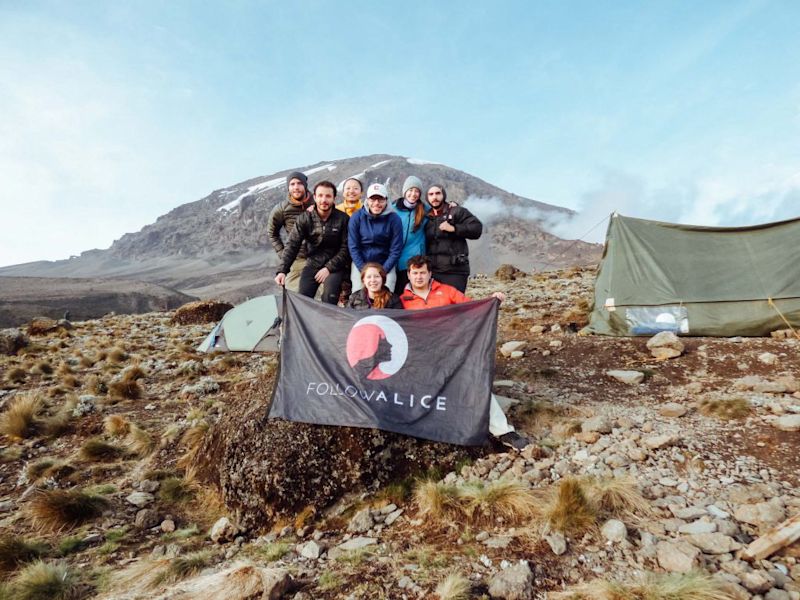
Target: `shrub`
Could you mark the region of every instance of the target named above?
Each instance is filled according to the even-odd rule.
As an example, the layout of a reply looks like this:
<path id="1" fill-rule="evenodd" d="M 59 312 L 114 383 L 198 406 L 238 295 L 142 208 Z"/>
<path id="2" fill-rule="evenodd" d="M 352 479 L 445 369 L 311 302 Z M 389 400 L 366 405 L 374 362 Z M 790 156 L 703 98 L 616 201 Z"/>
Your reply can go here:
<path id="1" fill-rule="evenodd" d="M 139 457 L 143 457 L 148 455 L 155 449 L 155 443 L 151 435 L 135 424 L 131 424 L 127 435 L 124 442 L 129 452 Z"/>
<path id="2" fill-rule="evenodd" d="M 5 378 L 7 382 L 14 384 L 21 383 L 26 379 L 27 375 L 27 371 L 20 367 L 12 367 L 6 374 Z"/>
<path id="3" fill-rule="evenodd" d="M 126 435 L 130 432 L 131 424 L 124 416 L 117 414 L 106 416 L 103 422 L 105 432 L 114 437 L 121 437 Z"/>
<path id="4" fill-rule="evenodd" d="M 195 490 L 193 485 L 181 478 L 173 477 L 162 480 L 158 493 L 159 499 L 166 504 L 178 504 L 190 501 L 195 497 Z"/>
<path id="5" fill-rule="evenodd" d="M 435 592 L 440 600 L 468 600 L 470 596 L 471 586 L 469 580 L 460 573 L 452 573 L 445 578 L 436 588 Z"/>
<path id="6" fill-rule="evenodd" d="M 152 581 L 152 587 L 181 580 L 189 576 L 196 574 L 209 565 L 211 561 L 211 553 L 207 551 L 201 551 L 172 559 L 169 563 L 166 568 L 157 573 Z"/>

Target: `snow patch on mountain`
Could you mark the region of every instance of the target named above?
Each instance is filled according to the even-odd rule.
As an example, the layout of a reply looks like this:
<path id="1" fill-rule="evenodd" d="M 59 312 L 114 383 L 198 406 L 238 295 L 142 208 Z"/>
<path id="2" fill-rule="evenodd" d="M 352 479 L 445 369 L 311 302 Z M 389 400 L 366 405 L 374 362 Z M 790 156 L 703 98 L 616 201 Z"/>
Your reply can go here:
<path id="1" fill-rule="evenodd" d="M 440 165 L 441 163 L 434 162 L 430 161 L 426 161 L 421 159 L 411 158 L 407 158 L 406 160 L 409 164 L 418 165 Z"/>
<path id="2" fill-rule="evenodd" d="M 332 163 L 329 163 L 324 165 L 310 169 L 303 172 L 308 176 L 313 174 L 327 169 L 329 172 L 336 169 L 336 165 Z"/>
<path id="3" fill-rule="evenodd" d="M 269 190 L 277 188 L 285 184 L 285 177 L 281 177 L 268 180 L 264 182 L 249 187 L 245 192 L 241 194 L 234 200 L 218 208 L 217 211 L 233 211 L 238 207 L 242 199 L 257 192 Z"/>
<path id="4" fill-rule="evenodd" d="M 391 161 L 395 159 L 390 159 L 386 160 L 383 160 L 371 165 L 370 166 L 371 169 L 378 168 L 386 164 L 390 163 Z"/>

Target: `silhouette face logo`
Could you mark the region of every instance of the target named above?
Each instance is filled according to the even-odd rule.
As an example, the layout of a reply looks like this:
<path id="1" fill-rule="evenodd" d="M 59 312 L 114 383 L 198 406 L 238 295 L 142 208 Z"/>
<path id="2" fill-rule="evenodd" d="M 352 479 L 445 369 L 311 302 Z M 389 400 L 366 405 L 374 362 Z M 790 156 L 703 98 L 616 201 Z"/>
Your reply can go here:
<path id="1" fill-rule="evenodd" d="M 348 362 L 361 379 L 376 380 L 386 379 L 398 372 L 405 362 L 408 354 L 408 342 L 404 331 L 396 322 L 387 317 L 378 315 L 365 317 L 356 322 L 348 335 L 346 349 Z"/>

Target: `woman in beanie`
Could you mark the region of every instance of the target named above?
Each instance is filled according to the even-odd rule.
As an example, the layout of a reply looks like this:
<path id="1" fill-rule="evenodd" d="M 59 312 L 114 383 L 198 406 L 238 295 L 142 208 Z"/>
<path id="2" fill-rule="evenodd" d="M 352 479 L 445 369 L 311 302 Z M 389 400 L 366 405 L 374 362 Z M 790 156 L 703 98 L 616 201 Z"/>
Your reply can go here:
<path id="1" fill-rule="evenodd" d="M 401 294 L 408 283 L 407 264 L 409 258 L 419 255 L 425 255 L 425 225 L 426 221 L 424 205 L 422 201 L 422 182 L 417 176 L 408 176 L 405 181 L 402 190 L 403 196 L 395 201 L 395 210 L 402 223 L 403 229 L 403 248 L 397 266 L 397 281 L 394 289 Z"/>

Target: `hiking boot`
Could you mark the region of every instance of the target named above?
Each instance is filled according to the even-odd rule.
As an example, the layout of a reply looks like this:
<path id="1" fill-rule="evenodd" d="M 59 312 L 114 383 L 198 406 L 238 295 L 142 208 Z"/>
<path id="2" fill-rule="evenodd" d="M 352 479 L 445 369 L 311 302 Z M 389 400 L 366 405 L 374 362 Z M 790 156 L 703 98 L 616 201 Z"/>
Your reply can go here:
<path id="1" fill-rule="evenodd" d="M 529 439 L 519 434 L 515 431 L 511 431 L 498 437 L 498 441 L 503 445 L 513 450 L 521 451 L 531 443 Z"/>

